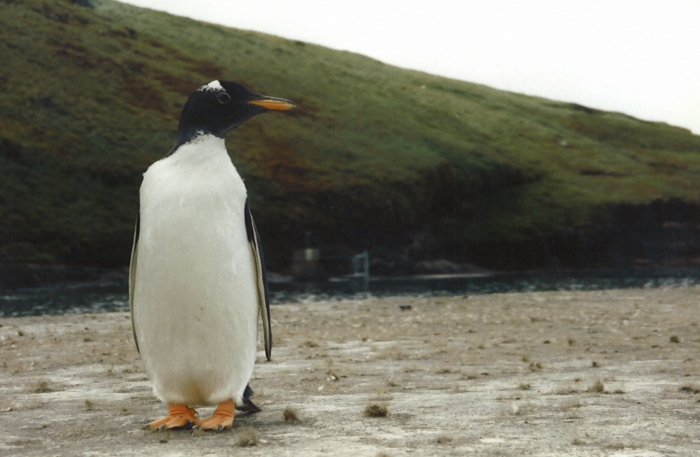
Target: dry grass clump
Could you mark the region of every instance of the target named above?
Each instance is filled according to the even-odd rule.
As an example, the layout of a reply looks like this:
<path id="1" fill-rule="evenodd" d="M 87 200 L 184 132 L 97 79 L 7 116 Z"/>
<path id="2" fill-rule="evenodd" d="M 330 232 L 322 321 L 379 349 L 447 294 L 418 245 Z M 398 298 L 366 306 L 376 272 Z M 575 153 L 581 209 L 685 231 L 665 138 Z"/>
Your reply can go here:
<path id="1" fill-rule="evenodd" d="M 520 416 L 526 416 L 530 414 L 535 410 L 535 406 L 533 403 L 529 402 L 518 404 L 516 402 L 512 402 L 510 406 L 505 408 L 503 412 L 507 415 Z"/>
<path id="2" fill-rule="evenodd" d="M 579 391 L 571 386 L 567 386 L 559 388 L 555 391 L 555 395 L 572 395 L 577 394 L 580 392 Z"/>
<path id="3" fill-rule="evenodd" d="M 450 443 L 454 441 L 454 439 L 452 436 L 448 435 L 440 435 L 436 438 L 436 442 L 439 444 L 445 444 Z"/>
<path id="4" fill-rule="evenodd" d="M 286 422 L 299 422 L 300 420 L 297 413 L 294 409 L 288 408 L 286 408 L 283 413 L 283 417 Z"/>
<path id="5" fill-rule="evenodd" d="M 696 385 L 685 385 L 681 387 L 680 387 L 679 391 L 684 392 L 686 392 L 692 394 L 700 394 L 700 388 Z"/>
<path id="6" fill-rule="evenodd" d="M 625 391 L 622 389 L 617 389 L 611 393 L 615 394 L 625 394 Z"/>
<path id="7" fill-rule="evenodd" d="M 604 393 L 605 391 L 605 387 L 603 383 L 599 378 L 597 381 L 590 386 L 587 390 L 587 392 L 592 393 Z"/>
<path id="8" fill-rule="evenodd" d="M 538 371 L 542 369 L 542 364 L 539 362 L 530 362 L 529 367 L 530 370 L 533 371 Z"/>
<path id="9" fill-rule="evenodd" d="M 37 386 L 34 390 L 33 392 L 36 393 L 45 393 L 54 392 L 54 389 L 50 387 L 48 381 L 40 381 Z"/>
<path id="10" fill-rule="evenodd" d="M 243 427 L 238 433 L 235 438 L 235 444 L 239 447 L 250 447 L 257 446 L 260 442 L 260 438 L 259 434 L 256 430 L 251 427 Z"/>
<path id="11" fill-rule="evenodd" d="M 387 405 L 381 404 L 368 404 L 364 411 L 364 416 L 369 417 L 387 417 L 389 413 Z"/>
<path id="12" fill-rule="evenodd" d="M 583 407 L 582 406 L 582 404 L 579 399 L 575 398 L 571 398 L 566 400 L 561 403 L 560 407 L 564 410 Z"/>

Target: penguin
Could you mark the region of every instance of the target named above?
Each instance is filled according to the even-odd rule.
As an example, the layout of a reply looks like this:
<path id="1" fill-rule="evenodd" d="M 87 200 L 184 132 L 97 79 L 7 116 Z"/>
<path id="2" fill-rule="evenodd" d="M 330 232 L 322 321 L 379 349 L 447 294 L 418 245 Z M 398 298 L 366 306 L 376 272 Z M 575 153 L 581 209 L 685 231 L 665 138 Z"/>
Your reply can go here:
<path id="1" fill-rule="evenodd" d="M 256 359 L 258 313 L 262 319 L 266 359 L 270 360 L 272 344 L 268 289 L 259 235 L 252 216 L 244 183 L 228 155 L 225 143 L 226 134 L 254 116 L 273 110 L 288 110 L 296 106 L 292 101 L 253 93 L 237 82 L 215 80 L 200 87 L 191 94 L 182 111 L 176 144 L 164 157 L 151 165 L 144 174 L 139 193 L 139 207 L 131 256 L 129 280 L 129 298 L 134 338 L 155 395 L 169 406 L 168 415 L 147 425 L 150 430 L 199 427 L 205 430 L 221 430 L 232 428 L 236 408 L 251 412 L 257 410 L 250 400 L 252 392 L 248 385 Z M 218 406 L 210 419 L 200 420 L 195 410 L 196 406 Z"/>

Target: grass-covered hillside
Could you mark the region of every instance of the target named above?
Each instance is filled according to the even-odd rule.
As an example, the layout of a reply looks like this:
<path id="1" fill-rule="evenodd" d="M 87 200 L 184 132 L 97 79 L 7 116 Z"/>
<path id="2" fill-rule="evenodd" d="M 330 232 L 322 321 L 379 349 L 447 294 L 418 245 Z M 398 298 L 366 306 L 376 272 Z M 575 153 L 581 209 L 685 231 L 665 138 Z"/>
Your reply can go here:
<path id="1" fill-rule="evenodd" d="M 254 118 L 227 138 L 233 161 L 245 179 L 273 269 L 283 269 L 293 249 L 303 247 L 305 232 L 329 254 L 369 247 L 374 257 L 390 257 L 392 249 L 429 239 L 429 256 L 469 261 L 470 246 L 512 245 L 554 236 L 605 218 L 611 205 L 675 198 L 693 203 L 700 199 L 700 138 L 680 128 L 572 104 L 509 93 L 474 84 L 396 68 L 362 56 L 252 32 L 230 29 L 104 0 L 77 1 L 0 0 L 0 220 L 0 261 L 118 266 L 128 264 L 141 173 L 173 145 L 180 110 L 191 90 L 213 79 L 234 79 L 261 93 L 292 99 L 298 109 Z"/>

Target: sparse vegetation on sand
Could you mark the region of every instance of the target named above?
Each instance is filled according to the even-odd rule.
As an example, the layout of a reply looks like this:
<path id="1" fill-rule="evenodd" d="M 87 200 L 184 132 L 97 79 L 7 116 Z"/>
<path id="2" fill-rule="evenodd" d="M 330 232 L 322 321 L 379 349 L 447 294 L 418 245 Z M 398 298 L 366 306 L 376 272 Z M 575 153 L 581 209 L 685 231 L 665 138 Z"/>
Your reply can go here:
<path id="1" fill-rule="evenodd" d="M 700 391 L 699 341 L 697 335 L 699 286 L 662 289 L 636 289 L 578 292 L 548 292 L 481 295 L 466 299 L 409 297 L 274 305 L 275 345 L 272 362 L 265 362 L 262 350 L 251 381 L 255 403 L 263 409 L 259 414 L 237 417 L 233 430 L 216 433 L 193 431 L 152 433 L 141 427 L 162 414 L 164 406 L 155 399 L 132 340 L 129 315 L 122 313 L 11 318 L 0 319 L 0 392 L 10 393 L 0 396 L 0 447 L 6 455 L 165 455 L 232 454 L 232 446 L 246 446 L 246 454 L 272 456 L 330 454 L 343 457 L 387 455 L 577 455 L 583 457 L 606 455 L 612 450 L 633 449 L 641 455 L 697 455 L 700 449 L 696 436 Z M 401 347 L 404 357 L 387 357 L 387 352 Z M 410 302 L 412 313 L 401 312 L 399 302 Z M 207 417 L 214 408 L 199 408 L 200 417 Z M 532 360 L 541 361 L 541 369 L 530 370 Z M 678 336 L 682 344 L 669 342 L 669 333 Z M 91 341 L 84 340 L 88 320 Z M 553 343 L 541 344 L 544 333 Z M 549 319 L 530 319 L 534 315 L 546 315 Z M 569 346 L 566 338 L 575 338 L 577 344 Z M 592 367 L 592 356 L 601 364 Z"/>

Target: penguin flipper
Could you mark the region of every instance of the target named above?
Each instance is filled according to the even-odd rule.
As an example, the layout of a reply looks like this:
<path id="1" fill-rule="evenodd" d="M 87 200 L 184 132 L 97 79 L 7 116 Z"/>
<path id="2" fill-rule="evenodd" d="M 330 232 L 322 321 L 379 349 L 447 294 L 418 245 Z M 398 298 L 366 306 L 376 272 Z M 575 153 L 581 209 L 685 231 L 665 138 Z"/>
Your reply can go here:
<path id="1" fill-rule="evenodd" d="M 265 264 L 263 253 L 261 248 L 259 235 L 253 219 L 247 199 L 246 198 L 245 209 L 245 222 L 248 241 L 251 247 L 257 273 L 258 301 L 264 334 L 265 352 L 267 360 L 271 360 L 272 341 L 270 312 L 269 293 Z"/>
<path id="2" fill-rule="evenodd" d="M 134 320 L 134 296 L 136 272 L 137 267 L 138 245 L 140 222 L 140 216 L 137 214 L 135 225 L 135 230 L 130 262 L 129 277 L 129 301 L 132 325 L 132 330 L 137 350 L 140 353 L 136 332 Z"/>

